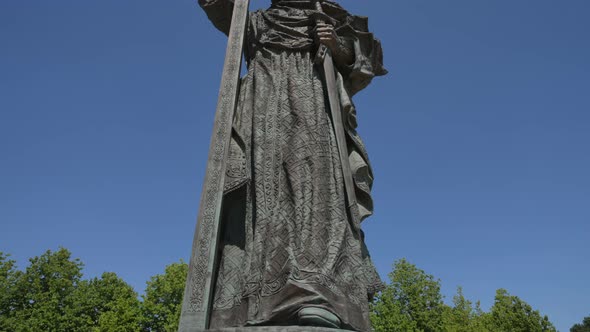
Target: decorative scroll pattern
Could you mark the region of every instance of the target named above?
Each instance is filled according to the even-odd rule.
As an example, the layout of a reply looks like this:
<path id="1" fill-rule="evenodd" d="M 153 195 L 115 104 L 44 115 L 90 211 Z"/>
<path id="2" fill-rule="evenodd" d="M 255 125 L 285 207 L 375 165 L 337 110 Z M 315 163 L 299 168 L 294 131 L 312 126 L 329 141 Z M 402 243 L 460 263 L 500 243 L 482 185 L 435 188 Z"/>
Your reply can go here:
<path id="1" fill-rule="evenodd" d="M 234 117 L 224 111 L 231 103 L 221 95 L 206 181 L 216 185 L 204 187 L 197 237 L 194 244 L 183 312 L 196 312 L 201 317 L 209 308 L 212 291 L 214 296 L 211 317 L 211 328 L 296 322 L 298 309 L 310 305 L 322 306 L 340 317 L 345 328 L 360 331 L 369 331 L 368 298 L 381 287 L 380 280 L 369 258 L 358 223 L 373 212 L 370 194 L 372 175 L 362 143 L 347 120 L 347 140 L 350 160 L 341 160 L 322 80 L 314 63 L 313 30 L 317 13 L 311 6 L 312 2 L 276 0 L 269 10 L 251 13 L 246 52 L 248 74 L 241 84 L 239 104 Z M 349 68 L 340 68 L 340 103 L 348 121 L 354 110 L 349 96 L 366 86 L 372 77 L 384 74 L 379 43 L 367 30 L 366 19 L 352 16 L 333 1 L 325 1 L 327 15 L 336 23 L 338 33 L 353 41 L 356 62 Z M 199 0 L 214 25 L 225 33 L 233 0 Z M 352 163 L 356 189 L 363 196 L 352 209 L 347 206 L 341 162 Z M 227 83 L 225 73 L 221 93 L 236 87 Z M 218 271 L 214 265 L 216 251 L 221 253 Z M 237 36 L 232 29 L 228 55 Z M 218 199 L 225 189 L 223 211 Z M 228 62 L 224 70 L 240 70 Z M 237 0 L 233 13 L 242 10 Z M 233 90 L 231 102 L 235 102 L 237 93 Z M 215 278 L 215 289 L 210 288 Z"/>
<path id="2" fill-rule="evenodd" d="M 274 307 L 287 294 L 300 293 L 304 302 L 325 304 L 351 326 L 363 331 L 368 329 L 368 297 L 380 288 L 380 281 L 374 267 L 363 253 L 362 238 L 349 220 L 350 209 L 346 206 L 342 168 L 333 127 L 327 110 L 323 84 L 309 53 L 280 52 L 269 56 L 260 52 L 251 64 L 249 72 L 242 85 L 243 96 L 238 107 L 234 126 L 246 148 L 242 151 L 237 141 L 231 144 L 230 156 L 243 155 L 247 165 L 251 165 L 251 173 L 244 183 L 246 214 L 240 221 L 223 220 L 226 224 L 237 225 L 239 229 L 227 229 L 228 232 L 244 232 L 244 242 L 240 247 L 233 242 L 223 243 L 214 299 L 212 327 L 241 326 L 250 322 L 271 321 L 277 312 L 287 319 L 299 307 L 283 305 L 284 314 Z M 241 168 L 242 158 L 229 158 L 228 170 Z M 337 308 L 341 305 L 347 307 L 347 312 Z"/>

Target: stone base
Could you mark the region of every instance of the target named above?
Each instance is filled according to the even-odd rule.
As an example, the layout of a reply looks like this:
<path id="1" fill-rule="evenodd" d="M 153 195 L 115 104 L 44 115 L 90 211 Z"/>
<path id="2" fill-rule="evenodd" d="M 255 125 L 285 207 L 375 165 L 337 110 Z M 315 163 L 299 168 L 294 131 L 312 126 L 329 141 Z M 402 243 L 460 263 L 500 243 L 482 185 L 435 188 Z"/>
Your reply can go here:
<path id="1" fill-rule="evenodd" d="M 229 328 L 206 330 L 206 332 L 336 332 L 345 331 L 350 332 L 350 330 L 346 330 L 327 328 L 317 327 L 295 326 L 265 326 L 263 327 L 247 327 Z"/>

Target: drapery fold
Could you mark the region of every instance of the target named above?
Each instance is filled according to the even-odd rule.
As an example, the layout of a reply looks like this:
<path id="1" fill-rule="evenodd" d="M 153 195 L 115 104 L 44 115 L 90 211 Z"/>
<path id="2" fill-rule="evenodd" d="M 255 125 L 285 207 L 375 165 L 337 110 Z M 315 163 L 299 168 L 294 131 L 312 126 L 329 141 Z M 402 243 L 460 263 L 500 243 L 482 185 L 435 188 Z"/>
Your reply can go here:
<path id="1" fill-rule="evenodd" d="M 222 217 L 221 257 L 216 282 L 212 327 L 296 324 L 296 315 L 301 308 L 310 306 L 321 307 L 334 313 L 341 319 L 345 328 L 361 331 L 369 331 L 368 300 L 382 285 L 364 244 L 364 235 L 351 228 L 345 198 L 342 170 L 323 82 L 314 61 L 315 51 L 314 30 L 317 17 L 334 25 L 341 43 L 347 46 L 354 55 L 354 62 L 347 66 L 338 66 L 338 86 L 357 199 L 362 220 L 374 213 L 371 192 L 373 176 L 366 149 L 356 130 L 357 120 L 352 96 L 367 86 L 374 77 L 385 74 L 380 43 L 368 30 L 367 18 L 351 15 L 335 2 L 323 1 L 323 13 L 316 12 L 311 1 L 295 0 L 277 0 L 268 9 L 250 13 L 245 50 L 248 72 L 241 82 L 238 106 L 235 113 L 227 167 Z M 198 0 L 217 29 L 228 34 L 234 2 L 229 0 Z"/>

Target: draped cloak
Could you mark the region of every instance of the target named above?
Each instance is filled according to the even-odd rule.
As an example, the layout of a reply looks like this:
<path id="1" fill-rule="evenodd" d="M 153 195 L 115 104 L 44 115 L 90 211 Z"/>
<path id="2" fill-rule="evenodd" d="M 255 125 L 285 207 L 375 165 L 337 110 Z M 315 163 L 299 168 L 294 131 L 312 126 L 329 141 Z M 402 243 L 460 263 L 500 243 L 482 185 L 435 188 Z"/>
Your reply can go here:
<path id="1" fill-rule="evenodd" d="M 338 86 L 357 201 L 362 220 L 372 214 L 373 206 L 370 193 L 373 177 L 365 148 L 356 131 L 356 112 L 350 97 L 368 85 L 373 77 L 386 74 L 382 64 L 382 51 L 379 41 L 368 31 L 367 18 L 351 15 L 335 2 L 322 1 L 324 13 L 316 12 L 310 0 L 277 0 L 268 9 L 250 13 L 246 39 L 245 56 L 248 66 L 247 74 L 242 78 L 238 104 L 234 118 L 224 192 L 220 257 L 215 286 L 211 328 L 264 325 L 297 325 L 297 312 L 304 307 L 319 307 L 330 311 L 340 317 L 344 328 L 360 331 L 369 331 L 368 304 L 370 298 L 381 286 L 381 282 L 369 257 L 361 230 L 355 229 L 349 219 L 341 165 L 324 85 L 314 58 L 317 47 L 314 42 L 314 28 L 318 17 L 334 25 L 341 44 L 354 54 L 354 62 L 348 66 L 338 66 Z M 233 0 L 198 0 L 216 28 L 227 34 L 231 23 Z"/>

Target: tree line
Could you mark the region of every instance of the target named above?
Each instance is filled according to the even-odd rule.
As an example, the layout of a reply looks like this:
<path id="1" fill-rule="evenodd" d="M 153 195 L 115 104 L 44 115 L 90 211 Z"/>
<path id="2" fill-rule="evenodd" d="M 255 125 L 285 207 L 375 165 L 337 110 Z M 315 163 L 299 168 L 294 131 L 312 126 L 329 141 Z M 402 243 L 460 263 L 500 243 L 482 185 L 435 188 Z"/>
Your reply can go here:
<path id="1" fill-rule="evenodd" d="M 83 263 L 78 259 L 73 259 L 71 254 L 67 249 L 61 248 L 54 252 L 49 250 L 37 257 L 31 258 L 27 267 L 22 271 L 15 269 L 15 261 L 9 259 L 8 255 L 0 252 L 0 332 L 123 332 L 148 331 L 176 331 L 186 275 L 188 268 L 186 264 L 181 262 L 168 265 L 163 274 L 154 276 L 149 280 L 144 294 L 140 297 L 132 287 L 114 273 L 106 272 L 99 277 L 88 279 L 82 279 Z"/>
<path id="2" fill-rule="evenodd" d="M 15 261 L 0 251 L 0 331 L 5 332 L 176 332 L 178 325 L 185 280 L 188 269 L 187 264 L 182 261 L 168 265 L 162 274 L 151 277 L 146 286 L 145 292 L 140 296 L 129 284 L 112 272 L 105 272 L 99 277 L 83 279 L 83 263 L 63 247 L 55 251 L 49 250 L 39 256 L 29 259 L 29 265 L 23 270 L 17 270 Z M 371 304 L 371 321 L 375 332 L 551 332 L 556 330 L 551 321 L 524 301 L 502 289 L 497 290 L 494 304 L 487 312 L 481 309 L 479 303 L 467 300 L 459 287 L 451 306 L 444 303 L 440 290 L 440 281 L 403 259 L 396 262 L 390 275 L 390 281 Z M 590 317 L 586 317 L 583 322 L 572 327 L 570 332 L 590 332 Z"/>
<path id="3" fill-rule="evenodd" d="M 488 312 L 483 311 L 478 300 L 475 304 L 464 297 L 461 286 L 457 289 L 457 294 L 453 297 L 452 305 L 444 304 L 440 290 L 441 286 L 440 281 L 403 259 L 396 262 L 392 271 L 389 275 L 390 282 L 372 304 L 371 317 L 372 324 L 375 331 L 407 332 L 553 332 L 557 331 L 547 316 L 542 315 L 519 297 L 510 294 L 504 289 L 497 289 L 494 303 Z"/>

